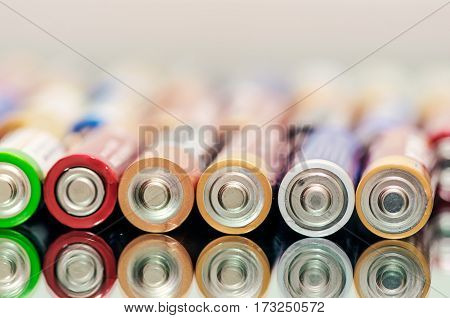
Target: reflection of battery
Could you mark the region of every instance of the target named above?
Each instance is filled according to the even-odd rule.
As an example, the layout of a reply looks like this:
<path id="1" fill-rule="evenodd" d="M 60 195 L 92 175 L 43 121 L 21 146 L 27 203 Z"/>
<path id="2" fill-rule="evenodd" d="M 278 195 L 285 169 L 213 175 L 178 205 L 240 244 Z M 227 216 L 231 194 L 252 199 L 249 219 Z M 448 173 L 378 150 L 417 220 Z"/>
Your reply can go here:
<path id="1" fill-rule="evenodd" d="M 88 232 L 72 231 L 61 236 L 51 244 L 45 255 L 44 262 L 44 273 L 47 283 L 51 290 L 57 297 L 66 298 L 104 297 L 108 295 L 116 279 L 116 261 L 112 249 L 103 239 L 96 235 Z"/>
<path id="2" fill-rule="evenodd" d="M 176 126 L 177 122 L 165 113 L 155 115 L 151 125 L 157 129 L 157 133 L 164 136 L 142 136 L 147 146 L 140 159 L 133 163 L 124 173 L 119 186 L 119 203 L 126 218 L 134 225 L 144 231 L 158 233 L 171 231 L 181 225 L 191 212 L 194 203 L 195 191 L 199 177 L 204 169 L 216 155 L 221 143 L 220 138 L 216 129 L 208 131 L 204 125 L 214 122 L 217 118 L 218 104 L 201 88 L 185 83 L 171 86 L 160 94 L 161 104 L 166 106 L 168 110 L 187 121 L 191 126 Z M 194 115 L 200 117 L 193 120 L 188 120 Z"/>
<path id="3" fill-rule="evenodd" d="M 44 187 L 44 198 L 50 212 L 58 221 L 72 228 L 90 228 L 102 223 L 112 212 L 117 202 L 117 191 L 119 179 L 126 167 L 137 157 L 138 149 L 138 144 L 136 140 L 123 132 L 109 127 L 104 128 L 93 132 L 84 140 L 70 151 L 70 154 L 61 159 L 51 168 L 46 179 Z"/>
<path id="4" fill-rule="evenodd" d="M 438 206 L 434 208 L 433 215 L 429 225 L 424 230 L 425 246 L 428 248 L 430 260 L 430 267 L 434 270 L 439 270 L 445 273 L 450 273 L 450 207 L 447 202 L 442 202 Z"/>
<path id="5" fill-rule="evenodd" d="M 425 256 L 415 245 L 408 242 L 395 240 L 385 240 L 374 244 L 367 249 L 360 257 L 355 268 L 354 280 L 357 293 L 361 297 L 386 297 L 397 298 L 404 297 L 408 298 L 421 297 L 426 297 L 430 287 L 430 270 L 428 262 Z"/>
<path id="6" fill-rule="evenodd" d="M 355 198 L 355 191 L 354 187 L 359 171 L 361 150 L 356 139 L 348 131 L 341 129 L 327 129 L 321 128 L 306 137 L 303 145 L 296 147 L 293 165 L 284 177 L 281 183 L 278 196 L 278 204 L 283 217 L 290 227 L 303 235 L 316 237 L 327 236 L 337 231 L 347 223 L 353 213 Z"/>
<path id="7" fill-rule="evenodd" d="M 185 296 L 188 292 L 192 282 L 193 276 L 193 267 L 191 259 L 188 253 L 182 245 L 176 240 L 164 235 L 156 234 L 147 234 L 137 238 L 127 245 L 120 257 L 118 267 L 118 278 L 122 289 L 126 296 L 138 298 L 158 298 L 181 297 Z"/>
<path id="8" fill-rule="evenodd" d="M 247 298 L 254 297 L 263 297 L 266 293 L 270 278 L 270 268 L 269 261 L 263 250 L 256 244 L 247 238 L 236 236 L 226 236 L 215 240 L 210 243 L 204 248 L 199 257 L 196 266 L 196 275 L 197 283 L 202 294 L 207 297 L 218 297 L 222 298 L 241 297 Z"/>
<path id="9" fill-rule="evenodd" d="M 34 245 L 24 236 L 17 231 L 9 230 L 0 230 L 0 298 L 13 297 L 25 297 L 29 296 L 36 286 L 40 276 L 41 267 L 38 253 Z"/>
<path id="10" fill-rule="evenodd" d="M 216 230 L 229 234 L 240 234 L 247 233 L 255 229 L 267 218 L 272 202 L 272 186 L 276 184 L 281 167 L 285 164 L 286 138 L 286 114 L 280 117 L 275 118 L 271 125 L 261 127 L 261 116 L 269 116 L 276 113 L 286 102 L 286 93 L 274 90 L 272 85 L 268 87 L 255 84 L 238 86 L 232 96 L 229 108 L 230 117 L 221 124 L 230 129 L 226 138 L 225 145 L 215 160 L 205 171 L 200 178 L 197 189 L 196 197 L 199 210 L 204 219 Z"/>
<path id="11" fill-rule="evenodd" d="M 395 239 L 408 237 L 419 231 L 426 224 L 432 210 L 434 193 L 434 188 L 430 175 L 430 171 L 433 164 L 432 154 L 424 135 L 413 128 L 407 127 L 402 127 L 387 132 L 381 135 L 371 145 L 368 152 L 368 164 L 363 174 L 356 193 L 356 206 L 359 217 L 366 227 L 375 234 L 384 238 Z"/>
<path id="12" fill-rule="evenodd" d="M 278 282 L 284 297 L 307 298 L 335 298 L 347 296 L 352 285 L 353 281 L 353 272 L 350 260 L 346 254 L 339 246 L 328 240 L 320 238 L 308 238 L 296 242 L 287 249 L 282 256 L 278 264 L 277 276 Z"/>
<path id="13" fill-rule="evenodd" d="M 37 209 L 41 201 L 41 193 L 42 181 L 53 163 L 63 155 L 64 149 L 59 140 L 47 133 L 43 131 L 35 129 L 22 128 L 7 135 L 0 143 L 0 227 L 11 227 L 22 223 L 28 219 Z"/>

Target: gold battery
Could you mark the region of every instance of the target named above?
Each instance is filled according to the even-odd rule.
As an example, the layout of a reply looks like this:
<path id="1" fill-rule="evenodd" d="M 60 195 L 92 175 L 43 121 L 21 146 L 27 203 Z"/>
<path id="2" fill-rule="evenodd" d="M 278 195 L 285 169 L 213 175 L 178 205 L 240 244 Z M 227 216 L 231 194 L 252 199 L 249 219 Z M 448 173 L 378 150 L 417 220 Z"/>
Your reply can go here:
<path id="1" fill-rule="evenodd" d="M 431 170 L 434 164 L 433 155 L 424 134 L 414 128 L 407 126 L 393 129 L 381 135 L 373 142 L 368 151 L 368 162 L 356 191 L 356 207 L 359 217 L 364 225 L 373 233 L 386 239 L 399 239 L 408 237 L 418 232 L 427 222 L 430 216 L 433 206 L 435 183 L 431 177 Z"/>
<path id="2" fill-rule="evenodd" d="M 430 287 L 431 282 L 430 267 L 427 254 L 423 254 L 423 250 L 415 239 L 406 241 L 394 240 L 384 240 L 370 246 L 359 258 L 355 267 L 354 276 L 355 288 L 358 296 L 364 298 L 383 297 L 398 298 L 402 297 L 411 298 L 420 298 L 427 297 Z"/>
<path id="3" fill-rule="evenodd" d="M 146 146 L 139 159 L 126 170 L 119 185 L 119 202 L 125 217 L 134 225 L 144 231 L 156 233 L 168 232 L 176 228 L 183 223 L 190 213 L 194 204 L 196 186 L 202 172 L 216 155 L 221 143 L 220 136 L 215 129 L 211 134 L 204 130 L 204 125 L 209 124 L 211 129 L 214 125 L 214 120 L 218 117 L 219 107 L 217 102 L 204 86 L 196 82 L 175 81 L 163 88 L 157 97 L 158 103 L 165 106 L 170 114 L 159 112 L 149 122 L 160 136 L 141 133 L 141 138 Z M 183 118 L 189 126 L 181 126 L 176 118 Z"/>
<path id="4" fill-rule="evenodd" d="M 203 173 L 198 183 L 196 196 L 198 208 L 202 216 L 210 226 L 221 232 L 228 234 L 242 234 L 247 233 L 255 229 L 266 219 L 272 204 L 272 186 L 276 184 L 280 170 L 285 163 L 287 150 L 286 138 L 287 114 L 275 118 L 271 125 L 260 126 L 269 115 L 279 113 L 287 103 L 284 92 L 274 91 L 269 87 L 247 84 L 237 87 L 232 93 L 231 101 L 228 107 L 228 116 L 222 123 L 222 127 L 236 129 L 226 137 L 225 145 L 215 160 Z"/>
<path id="5" fill-rule="evenodd" d="M 190 256 L 184 247 L 176 240 L 168 236 L 156 234 L 146 234 L 137 238 L 127 245 L 120 257 L 118 264 L 118 279 L 121 287 L 126 296 L 134 298 L 178 298 L 186 296 L 191 286 L 193 278 L 193 266 Z"/>
<path id="6" fill-rule="evenodd" d="M 270 272 L 270 265 L 267 257 L 263 250 L 256 244 L 252 241 L 246 238 L 237 236 L 225 236 L 211 242 L 204 248 L 199 257 L 196 266 L 196 281 L 201 293 L 208 298 L 218 297 L 222 298 L 239 297 L 249 298 L 250 297 L 262 297 L 266 294 L 271 275 Z"/>

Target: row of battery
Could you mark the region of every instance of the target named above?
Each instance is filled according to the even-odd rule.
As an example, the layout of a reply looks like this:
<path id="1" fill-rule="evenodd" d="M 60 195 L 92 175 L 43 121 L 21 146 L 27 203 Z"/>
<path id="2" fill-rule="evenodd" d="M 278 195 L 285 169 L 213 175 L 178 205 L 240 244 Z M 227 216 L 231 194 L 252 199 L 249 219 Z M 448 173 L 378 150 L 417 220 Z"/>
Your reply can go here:
<path id="1" fill-rule="evenodd" d="M 296 231 L 309 237 L 323 237 L 335 233 L 347 223 L 356 207 L 358 215 L 366 227 L 378 236 L 391 239 L 408 237 L 418 232 L 427 222 L 432 210 L 437 185 L 446 198 L 449 129 L 448 98 L 427 104 L 422 129 L 418 129 L 412 106 L 396 95 L 383 93 L 367 102 L 364 107 L 357 107 L 337 95 L 321 96 L 286 109 L 293 99 L 283 85 L 265 80 L 240 83 L 220 92 L 195 81 L 176 79 L 157 86 L 152 101 L 144 102 L 134 95 L 124 94 L 119 82 L 105 80 L 96 86 L 87 103 L 79 89 L 61 81 L 48 82 L 22 102 L 15 94 L 4 92 L 5 105 L 0 128 L 3 136 L 0 142 L 0 228 L 17 226 L 29 219 L 40 206 L 43 198 L 50 213 L 61 223 L 74 229 L 88 229 L 99 225 L 111 215 L 118 200 L 123 215 L 140 230 L 153 233 L 169 232 L 182 224 L 193 209 L 195 198 L 201 215 L 214 229 L 227 234 L 244 234 L 252 231 L 261 225 L 271 209 L 274 193 L 278 192 L 278 205 L 285 222 Z M 154 135 L 154 129 L 177 131 L 181 121 L 192 131 L 187 137 Z M 210 134 L 204 133 L 206 127 L 222 127 Z"/>
<path id="2" fill-rule="evenodd" d="M 440 288 L 431 284 L 431 267 L 434 275 L 448 275 L 450 271 L 449 245 L 450 211 L 448 206 L 443 206 L 437 211 L 438 215 L 424 231 L 406 240 L 372 240 L 366 237 L 362 240 L 349 236 L 337 235 L 330 239 L 320 238 L 300 238 L 285 229 L 286 225 L 281 223 L 276 235 L 272 236 L 257 233 L 244 236 L 222 236 L 201 226 L 196 225 L 197 221 L 168 235 L 158 234 L 143 234 L 121 224 L 121 229 L 113 228 L 105 229 L 97 235 L 87 231 L 58 231 L 58 226 L 48 229 L 48 220 L 36 220 L 13 230 L 7 229 L 0 230 L 0 268 L 2 272 L 0 283 L 0 297 L 28 297 L 33 295 L 61 297 L 137 297 L 156 298 L 179 297 L 289 297 L 300 298 L 353 297 L 426 297 L 430 292 Z M 192 231 L 201 231 L 203 236 L 192 240 Z"/>

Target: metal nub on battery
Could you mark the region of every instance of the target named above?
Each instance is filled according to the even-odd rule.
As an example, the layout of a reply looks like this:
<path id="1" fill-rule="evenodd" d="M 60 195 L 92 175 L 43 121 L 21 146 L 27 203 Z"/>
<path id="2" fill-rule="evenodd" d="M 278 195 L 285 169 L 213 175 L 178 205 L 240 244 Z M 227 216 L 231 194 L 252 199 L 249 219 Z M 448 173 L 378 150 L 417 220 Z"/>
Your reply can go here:
<path id="1" fill-rule="evenodd" d="M 11 218 L 21 213 L 28 204 L 31 194 L 31 187 L 29 179 L 23 171 L 16 166 L 2 161 L 0 164 L 0 219 L 5 218 Z"/>
<path id="2" fill-rule="evenodd" d="M 350 289 L 353 283 L 353 272 L 351 263 L 347 255 L 340 247 L 328 240 L 320 238 L 302 239 L 290 246 L 284 253 L 279 261 L 277 274 L 278 276 L 278 283 L 284 296 L 298 298 L 337 298 L 347 296 Z"/>
<path id="3" fill-rule="evenodd" d="M 169 160 L 161 158 L 145 158 L 135 162 L 125 170 L 119 185 L 119 202 L 125 217 L 134 225 L 144 231 L 158 233 L 170 231 L 179 226 L 187 217 L 192 209 L 194 202 L 195 192 L 194 187 L 188 175 L 183 169 L 173 162 Z"/>
<path id="4" fill-rule="evenodd" d="M 201 253 L 197 262 L 196 271 L 196 278 L 200 291 L 207 297 L 243 297 L 247 298 L 252 297 L 263 297 L 266 292 L 270 278 L 270 267 L 269 262 L 265 254 L 260 247 L 248 239 L 241 237 L 227 236 L 218 239 L 207 245 Z"/>
<path id="5" fill-rule="evenodd" d="M 102 205 L 105 195 L 105 188 L 102 180 L 98 174 L 89 169 L 81 167 L 74 167 L 66 170 L 58 179 L 56 187 L 56 194 L 58 202 L 65 212 L 76 217 L 83 217 L 88 216 L 96 212 Z"/>
<path id="6" fill-rule="evenodd" d="M 193 276 L 193 268 L 191 259 L 188 253 L 178 241 L 167 236 L 152 234 L 147 234 L 139 237 L 127 245 L 127 246 L 120 256 L 118 270 L 118 276 L 121 287 L 125 294 L 129 297 L 158 298 L 181 297 L 186 295 L 191 285 Z"/>
<path id="7" fill-rule="evenodd" d="M 61 236 L 51 244 L 46 253 L 44 259 L 44 274 L 48 285 L 55 295 L 62 298 L 73 298 L 104 297 L 110 292 L 116 280 L 116 260 L 113 252 L 111 248 L 103 239 L 96 235 L 88 232 L 80 231 L 71 231 Z"/>
<path id="8" fill-rule="evenodd" d="M 288 225 L 297 232 L 307 236 L 320 237 L 333 234 L 345 225 L 351 217 L 354 208 L 355 198 L 355 192 L 353 182 L 351 178 L 343 168 L 330 161 L 319 159 L 313 159 L 299 163 L 288 171 L 281 183 L 278 196 L 278 204 L 283 217 Z"/>
<path id="9" fill-rule="evenodd" d="M 98 252 L 93 248 L 85 244 L 72 244 L 62 251 L 56 263 L 56 275 L 59 285 L 68 296 L 73 298 L 90 297 L 98 292 L 102 285 L 104 280 L 104 266 L 102 258 Z"/>
<path id="10" fill-rule="evenodd" d="M 360 297 L 381 298 L 406 298 L 427 297 L 430 286 L 430 270 L 429 265 L 421 251 L 417 249 L 414 245 L 404 241 L 386 240 L 377 243 L 369 247 L 360 257 L 355 268 L 355 278 L 354 276 L 356 291 Z"/>
<path id="11" fill-rule="evenodd" d="M 358 186 L 356 196 L 357 196 L 356 205 L 357 211 L 360 218 L 369 230 L 382 237 L 392 239 L 404 238 L 413 235 L 424 226 L 430 215 L 433 204 L 432 200 L 433 192 L 428 172 L 418 168 L 419 164 L 412 159 L 398 156 L 383 159 L 372 164 L 364 174 Z"/>
<path id="12" fill-rule="evenodd" d="M 0 230 L 0 298 L 23 297 L 28 295 L 35 287 L 39 278 L 40 272 L 40 265 L 38 253 L 32 243 L 22 235 L 17 232 L 10 230 Z"/>
<path id="13" fill-rule="evenodd" d="M 229 234 L 241 234 L 249 232 L 256 228 L 264 221 L 267 216 L 271 206 L 272 196 L 272 190 L 271 185 L 267 177 L 256 167 L 248 162 L 239 160 L 225 160 L 214 163 L 201 175 L 197 188 L 197 199 L 199 210 L 203 217 L 211 226 L 220 231 Z"/>

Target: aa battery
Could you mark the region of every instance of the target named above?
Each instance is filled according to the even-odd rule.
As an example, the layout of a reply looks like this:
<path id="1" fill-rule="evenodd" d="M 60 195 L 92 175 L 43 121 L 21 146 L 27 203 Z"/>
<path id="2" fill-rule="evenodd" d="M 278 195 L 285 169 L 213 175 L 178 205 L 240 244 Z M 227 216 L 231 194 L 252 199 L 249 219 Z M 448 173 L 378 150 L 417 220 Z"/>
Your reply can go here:
<path id="1" fill-rule="evenodd" d="M 333 234 L 344 226 L 350 218 L 353 212 L 355 201 L 355 187 L 360 169 L 361 149 L 357 140 L 348 130 L 337 128 L 320 128 L 304 138 L 303 144 L 294 148 L 296 152 L 293 157 L 293 163 L 280 184 L 278 195 L 278 205 L 284 219 L 289 226 L 296 231 L 306 236 L 321 237 Z"/>
<path id="2" fill-rule="evenodd" d="M 191 286 L 193 278 L 193 266 L 191 258 L 189 254 L 183 246 L 176 240 L 168 236 L 159 234 L 147 234 L 138 237 L 126 246 L 120 257 L 118 267 L 118 277 L 121 288 L 125 295 L 129 297 L 140 298 L 166 298 L 173 297 L 177 298 L 186 296 Z"/>
<path id="3" fill-rule="evenodd" d="M 201 293 L 206 297 L 217 297 L 224 298 L 239 297 L 244 298 L 263 297 L 267 291 L 270 279 L 270 266 L 268 258 L 262 249 L 254 242 L 246 238 L 238 236 L 224 236 L 213 241 L 206 246 L 201 253 L 197 261 L 196 268 L 196 281 Z"/>
<path id="4" fill-rule="evenodd" d="M 41 202 L 42 183 L 50 168 L 57 160 L 63 156 L 65 150 L 60 141 L 52 135 L 44 131 L 31 128 L 21 128 L 5 136 L 0 143 L 0 227 L 12 227 L 20 224 L 26 221 L 38 208 Z"/>
<path id="5" fill-rule="evenodd" d="M 424 134 L 414 128 L 408 126 L 387 131 L 379 136 L 371 145 L 368 151 L 368 161 L 357 189 L 356 196 L 356 208 L 361 221 L 370 231 L 379 236 L 390 239 L 396 239 L 408 237 L 419 231 L 426 223 L 432 211 L 434 195 L 434 183 L 431 178 L 431 171 L 433 164 L 433 157 L 426 138 Z"/>
<path id="6" fill-rule="evenodd" d="M 234 93 L 229 111 L 233 114 L 228 121 L 232 125 L 226 127 L 238 128 L 227 135 L 225 146 L 218 155 L 216 159 L 205 171 L 200 178 L 196 194 L 198 209 L 205 220 L 215 229 L 226 234 L 242 234 L 250 232 L 256 228 L 267 218 L 272 202 L 272 186 L 277 185 L 277 177 L 284 166 L 287 154 L 287 141 L 286 116 L 276 118 L 271 125 L 260 128 L 263 119 L 258 122 L 258 114 L 269 114 L 273 113 L 285 104 L 285 100 L 279 96 L 280 91 L 274 91 L 272 87 L 249 86 L 242 87 Z M 242 109 L 247 109 L 256 111 L 249 114 L 239 114 Z M 244 121 L 248 125 L 242 125 Z"/>
<path id="7" fill-rule="evenodd" d="M 12 230 L 2 230 L 0 232 L 0 298 L 13 297 L 28 297 L 34 290 L 40 277 L 41 267 L 38 251 L 31 241 L 23 235 L 16 231 Z"/>
<path id="8" fill-rule="evenodd" d="M 110 127 L 105 127 L 93 132 L 79 144 L 73 147 L 68 155 L 56 162 L 49 172 L 44 185 L 44 198 L 50 213 L 60 222 L 69 227 L 81 229 L 91 228 L 103 222 L 113 211 L 116 204 L 119 179 L 126 167 L 137 158 L 139 145 L 136 139 L 121 130 Z"/>
<path id="9" fill-rule="evenodd" d="M 332 298 L 347 297 L 353 284 L 353 268 L 350 259 L 341 247 L 329 240 L 321 238 L 306 238 L 293 243 L 282 255 L 277 265 L 276 278 L 278 287 L 281 291 L 283 297 L 306 298 Z"/>
<path id="10" fill-rule="evenodd" d="M 216 155 L 221 144 L 221 138 L 216 127 L 204 125 L 214 122 L 217 117 L 218 106 L 211 96 L 198 87 L 186 84 L 178 84 L 166 89 L 161 95 L 161 104 L 166 105 L 168 109 L 178 117 L 185 118 L 189 125 L 176 126 L 174 119 L 166 114 L 155 115 L 152 125 L 156 130 L 142 128 L 141 138 L 146 146 L 139 159 L 125 170 L 119 186 L 119 203 L 125 217 L 138 228 L 147 232 L 159 233 L 171 231 L 179 226 L 185 221 L 192 209 L 194 202 L 196 186 L 202 172 Z M 190 122 L 193 114 L 206 119 L 197 118 Z"/>
<path id="11" fill-rule="evenodd" d="M 365 298 L 410 298 L 427 297 L 431 284 L 430 269 L 427 257 L 415 243 L 397 240 L 384 240 L 370 246 L 360 257 L 355 268 L 354 278 L 356 291 L 359 296 Z"/>
<path id="12" fill-rule="evenodd" d="M 108 295 L 112 288 L 117 276 L 116 267 L 116 260 L 112 250 L 108 244 L 100 237 L 92 233 L 80 231 L 72 231 L 61 236 L 51 244 L 45 255 L 43 271 L 47 284 L 54 295 L 61 298 L 71 298 L 104 297 Z"/>

